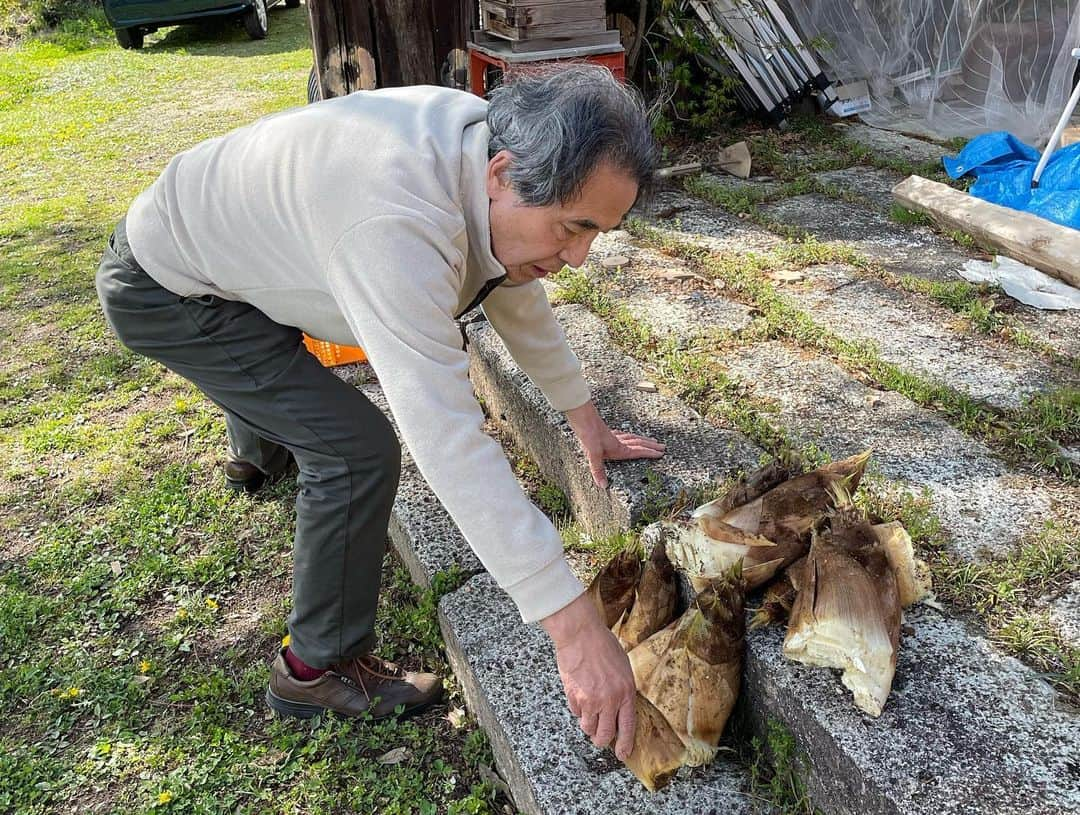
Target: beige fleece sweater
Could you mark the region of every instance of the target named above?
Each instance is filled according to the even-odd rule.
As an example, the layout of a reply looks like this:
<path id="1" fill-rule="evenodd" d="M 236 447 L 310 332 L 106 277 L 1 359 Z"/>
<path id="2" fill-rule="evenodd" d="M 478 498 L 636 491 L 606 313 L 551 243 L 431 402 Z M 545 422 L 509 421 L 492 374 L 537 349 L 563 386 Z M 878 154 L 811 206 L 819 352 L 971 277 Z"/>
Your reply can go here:
<path id="1" fill-rule="evenodd" d="M 525 621 L 537 620 L 562 608 L 583 591 L 566 564 L 558 532 L 524 495 L 500 447 L 482 432 L 483 417 L 467 377 L 468 359 L 455 318 L 471 302 L 485 282 L 506 273 L 491 252 L 485 176 L 488 138 L 485 101 L 465 93 L 436 87 L 411 87 L 358 93 L 273 115 L 175 156 L 158 180 L 138 197 L 128 212 L 127 231 L 134 257 L 159 284 L 181 295 L 213 294 L 250 303 L 276 321 L 337 343 L 363 346 L 379 378 L 401 434 L 419 468 L 487 570 L 514 599 Z M 484 311 L 514 357 L 558 411 L 578 407 L 590 399 L 578 360 L 568 347 L 539 282 L 496 288 L 484 303 Z"/>

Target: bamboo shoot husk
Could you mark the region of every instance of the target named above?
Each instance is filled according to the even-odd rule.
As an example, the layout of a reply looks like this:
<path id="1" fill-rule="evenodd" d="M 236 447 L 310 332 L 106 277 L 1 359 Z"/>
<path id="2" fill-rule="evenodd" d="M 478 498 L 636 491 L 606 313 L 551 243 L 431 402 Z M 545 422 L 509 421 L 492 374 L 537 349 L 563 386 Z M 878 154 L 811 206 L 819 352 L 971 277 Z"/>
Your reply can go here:
<path id="1" fill-rule="evenodd" d="M 742 563 L 742 574 L 748 586 L 753 587 L 767 582 L 781 566 L 784 558 L 772 556 L 777 548 L 772 541 L 736 529 L 726 541 L 715 540 L 707 535 L 698 524 L 682 521 L 659 523 L 670 559 L 685 572 L 696 592 L 705 591 L 712 582 L 726 573 L 737 563 Z"/>
<path id="2" fill-rule="evenodd" d="M 752 619 L 750 628 L 754 629 L 787 620 L 798 592 L 802 570 L 807 560 L 804 556 L 787 568 L 768 585 L 763 596 L 762 604 Z"/>
<path id="3" fill-rule="evenodd" d="M 884 550 L 897 581 L 901 606 L 905 608 L 927 597 L 931 593 L 932 585 L 930 569 L 926 562 L 915 557 L 912 540 L 900 522 L 895 521 L 876 525 L 870 528 Z"/>
<path id="4" fill-rule="evenodd" d="M 861 479 L 871 452 L 867 451 L 780 483 L 745 504 L 732 507 L 733 499 L 724 496 L 695 510 L 693 516 L 714 550 L 709 558 L 699 554 L 696 559 L 711 564 L 714 570 L 706 574 L 722 573 L 725 567 L 741 557 L 744 561 L 744 575 L 749 589 L 768 583 L 778 571 L 804 556 L 809 548 L 811 531 L 826 511 L 835 506 L 837 489 L 853 494 Z M 685 546 L 703 548 L 708 544 L 683 533 Z M 769 541 L 774 548 L 763 549 L 762 541 Z M 673 548 L 672 557 L 677 558 Z"/>
<path id="5" fill-rule="evenodd" d="M 685 760 L 686 748 L 660 711 L 639 692 L 635 696 L 636 724 L 633 751 L 624 763 L 649 791 L 653 792 L 666 786 L 670 779 Z"/>
<path id="6" fill-rule="evenodd" d="M 654 635 L 629 653 L 638 689 L 663 715 L 686 747 L 685 763 L 691 767 L 706 764 L 714 757 L 722 732 L 739 692 L 745 629 L 743 606 L 745 586 L 737 565 L 699 594 L 692 605 L 676 622 Z"/>
<path id="7" fill-rule="evenodd" d="M 865 524 L 860 526 L 842 526 L 832 531 L 814 532 L 811 548 L 801 572 L 800 589 L 792 608 L 783 650 L 785 657 L 810 665 L 842 669 L 842 683 L 853 692 L 855 705 L 873 716 L 879 716 L 890 691 L 895 668 L 899 641 L 900 605 L 896 579 L 881 546 Z"/>
<path id="8" fill-rule="evenodd" d="M 674 568 L 667 555 L 663 541 L 655 546 L 642 572 L 630 610 L 624 614 L 613 630 L 625 650 L 629 651 L 653 634 L 668 625 L 674 619 L 678 597 L 678 590 Z"/>
<path id="9" fill-rule="evenodd" d="M 607 628 L 614 626 L 631 606 L 642 569 L 641 559 L 636 551 L 629 547 L 617 555 L 604 566 L 592 581 L 587 591 Z"/>

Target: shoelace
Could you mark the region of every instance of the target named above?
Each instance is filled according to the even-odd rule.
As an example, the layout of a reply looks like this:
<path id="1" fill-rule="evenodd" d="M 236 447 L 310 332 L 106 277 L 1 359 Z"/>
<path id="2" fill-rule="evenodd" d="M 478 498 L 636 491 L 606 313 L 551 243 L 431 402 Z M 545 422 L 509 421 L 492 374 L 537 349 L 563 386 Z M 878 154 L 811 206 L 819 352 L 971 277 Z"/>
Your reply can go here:
<path id="1" fill-rule="evenodd" d="M 348 684 L 358 685 L 370 703 L 371 697 L 363 680 L 363 674 L 368 674 L 379 679 L 392 680 L 399 679 L 400 675 L 386 674 L 376 669 L 372 666 L 384 664 L 382 660 L 370 655 L 364 655 L 350 659 L 347 664 L 355 664 L 358 669 L 356 673 L 356 680 L 349 674 L 343 671 L 336 672 Z M 398 669 L 398 674 L 403 672 Z"/>

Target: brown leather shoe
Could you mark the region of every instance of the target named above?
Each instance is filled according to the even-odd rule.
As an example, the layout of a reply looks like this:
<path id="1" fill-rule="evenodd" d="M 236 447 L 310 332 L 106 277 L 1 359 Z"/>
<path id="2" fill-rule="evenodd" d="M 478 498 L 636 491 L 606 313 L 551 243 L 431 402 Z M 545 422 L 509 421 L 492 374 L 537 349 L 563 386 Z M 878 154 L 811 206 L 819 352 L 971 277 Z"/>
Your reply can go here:
<path id="1" fill-rule="evenodd" d="M 230 489 L 252 493 L 256 492 L 264 483 L 266 479 L 266 475 L 251 463 L 239 460 L 229 460 L 224 467 L 226 483 Z"/>
<path id="2" fill-rule="evenodd" d="M 370 655 L 355 658 L 335 666 L 317 679 L 307 682 L 297 679 L 289 669 L 282 650 L 273 664 L 266 699 L 268 704 L 281 715 L 307 719 L 328 711 L 351 717 L 369 714 L 376 720 L 394 715 L 397 706 L 403 707 L 402 717 L 418 712 L 441 698 L 443 692 L 442 679 L 434 674 L 407 672 L 395 665 Z"/>
<path id="3" fill-rule="evenodd" d="M 293 469 L 293 455 L 285 448 L 280 448 L 269 465 L 270 469 L 265 473 L 249 462 L 243 460 L 230 457 L 223 468 L 227 486 L 233 490 L 255 493 L 266 483 L 272 482 L 285 475 Z"/>

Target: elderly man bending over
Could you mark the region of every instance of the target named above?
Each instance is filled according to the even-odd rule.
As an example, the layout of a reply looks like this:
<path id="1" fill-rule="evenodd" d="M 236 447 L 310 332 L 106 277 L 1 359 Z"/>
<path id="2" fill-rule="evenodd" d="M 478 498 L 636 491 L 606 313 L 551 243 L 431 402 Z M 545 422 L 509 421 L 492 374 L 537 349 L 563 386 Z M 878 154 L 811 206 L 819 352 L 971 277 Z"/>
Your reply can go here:
<path id="1" fill-rule="evenodd" d="M 455 319 L 479 303 L 517 361 L 576 432 L 600 488 L 606 485 L 603 460 L 661 456 L 664 445 L 632 434 L 613 432 L 602 420 L 538 280 L 566 265 L 581 265 L 597 232 L 616 228 L 652 175 L 655 150 L 639 97 L 599 68 L 577 66 L 521 78 L 494 91 L 490 102 L 452 89 L 417 87 L 362 92 L 273 115 L 175 156 L 155 183 L 136 199 L 110 239 L 96 279 L 105 314 L 123 344 L 188 378 L 224 410 L 230 448 L 226 476 L 233 487 L 252 489 L 295 457 L 299 472 L 289 646 L 274 661 L 266 700 L 280 714 L 306 717 L 321 713 L 388 715 L 399 705 L 414 711 L 441 696 L 439 677 L 403 671 L 371 654 L 384 546 L 400 468 L 400 445 L 388 420 L 362 394 L 322 367 L 301 343 L 301 333 L 365 348 L 404 439 L 422 473 L 490 574 L 512 597 L 525 621 L 539 621 L 552 638 L 570 708 L 587 734 L 625 756 L 632 750 L 634 685 L 628 661 L 567 566 L 557 530 L 524 496 L 502 451 L 482 430 L 483 417 L 468 381 L 468 358 Z"/>

